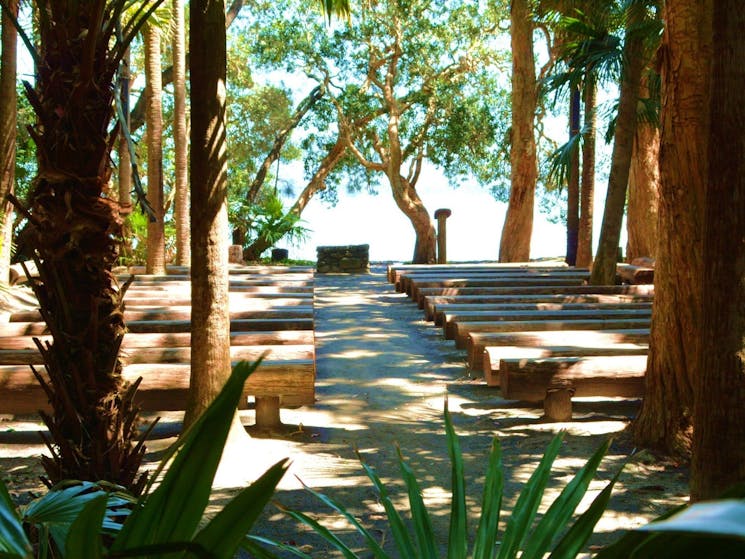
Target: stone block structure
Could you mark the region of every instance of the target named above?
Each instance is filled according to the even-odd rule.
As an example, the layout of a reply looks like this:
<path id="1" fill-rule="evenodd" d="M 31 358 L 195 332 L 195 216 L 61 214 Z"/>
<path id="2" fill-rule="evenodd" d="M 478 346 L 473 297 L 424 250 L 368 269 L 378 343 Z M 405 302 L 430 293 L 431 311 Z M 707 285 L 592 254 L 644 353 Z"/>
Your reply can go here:
<path id="1" fill-rule="evenodd" d="M 362 245 L 334 246 L 323 246 L 317 247 L 317 260 L 316 269 L 317 273 L 338 273 L 365 274 L 370 272 L 369 263 L 369 244 Z"/>

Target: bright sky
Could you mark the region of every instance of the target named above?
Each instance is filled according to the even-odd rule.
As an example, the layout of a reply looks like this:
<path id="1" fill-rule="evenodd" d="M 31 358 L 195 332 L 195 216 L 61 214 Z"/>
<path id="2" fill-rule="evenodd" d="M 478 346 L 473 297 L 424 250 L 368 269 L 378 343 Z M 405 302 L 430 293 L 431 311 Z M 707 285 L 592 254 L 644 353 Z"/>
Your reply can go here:
<path id="1" fill-rule="evenodd" d="M 387 183 L 382 183 L 378 195 L 339 193 L 339 203 L 333 208 L 314 198 L 302 214 L 308 228 L 313 230 L 307 242 L 298 247 L 286 246 L 290 252 L 290 258 L 316 260 L 316 246 L 356 244 L 369 244 L 371 261 L 411 261 L 415 236 L 409 221 L 395 205 Z M 439 208 L 450 208 L 453 212 L 447 223 L 447 253 L 449 261 L 497 260 L 500 238 L 507 205 L 496 201 L 486 190 L 474 184 L 451 189 L 442 175 L 432 168 L 423 171 L 418 190 L 431 216 Z M 564 256 L 566 244 L 566 231 L 563 225 L 552 224 L 536 209 L 531 247 L 531 258 Z M 605 184 L 597 184 L 598 193 L 595 206 L 595 243 L 597 238 L 602 217 Z"/>

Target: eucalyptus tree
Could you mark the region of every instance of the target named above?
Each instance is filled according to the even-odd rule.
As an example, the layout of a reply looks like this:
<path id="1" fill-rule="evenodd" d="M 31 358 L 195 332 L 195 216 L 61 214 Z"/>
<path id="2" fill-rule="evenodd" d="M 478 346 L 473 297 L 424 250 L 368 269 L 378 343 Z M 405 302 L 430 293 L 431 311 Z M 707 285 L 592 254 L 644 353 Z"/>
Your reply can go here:
<path id="1" fill-rule="evenodd" d="M 107 196 L 107 186 L 112 173 L 111 152 L 120 132 L 114 124 L 114 78 L 127 47 L 159 2 L 155 0 L 143 0 L 123 27 L 121 36 L 116 33 L 117 23 L 128 1 L 35 0 L 39 49 L 35 48 L 26 32 L 19 28 L 36 66 L 35 85 L 26 84 L 26 92 L 38 120 L 30 131 L 37 148 L 38 171 L 25 207 L 17 204 L 30 223 L 29 239 L 41 278 L 32 283 L 53 342 L 39 346 L 44 359 L 48 380 L 38 375 L 52 404 L 53 414 L 42 414 L 51 438 L 48 442 L 52 455 L 41 459 L 51 482 L 62 479 L 109 480 L 138 490 L 145 479 L 137 474 L 145 446 L 135 443 L 137 410 L 132 401 L 136 386 L 124 386 L 118 353 L 126 329 L 123 318 L 123 298 L 126 288 L 119 285 L 112 273 L 122 238 L 122 225 L 117 202 Z M 7 0 L 0 0 L 4 10 L 9 7 Z"/>
<path id="2" fill-rule="evenodd" d="M 435 260 L 435 234 L 432 220 L 418 190 L 424 161 L 439 166 L 453 183 L 473 177 L 485 184 L 492 184 L 500 152 L 497 141 L 502 131 L 496 115 L 506 104 L 497 77 L 500 58 L 496 53 L 494 35 L 504 10 L 498 5 L 467 1 L 443 3 L 430 0 L 407 0 L 398 2 L 362 2 L 354 12 L 351 26 L 327 31 L 309 23 L 302 11 L 279 2 L 258 31 L 260 56 L 267 62 L 291 70 L 300 68 L 319 83 L 329 79 L 328 94 L 337 112 L 314 138 L 330 152 L 339 133 L 351 157 L 334 171 L 351 188 L 376 187 L 385 180 L 397 205 L 410 221 L 416 237 L 412 260 L 418 264 Z"/>

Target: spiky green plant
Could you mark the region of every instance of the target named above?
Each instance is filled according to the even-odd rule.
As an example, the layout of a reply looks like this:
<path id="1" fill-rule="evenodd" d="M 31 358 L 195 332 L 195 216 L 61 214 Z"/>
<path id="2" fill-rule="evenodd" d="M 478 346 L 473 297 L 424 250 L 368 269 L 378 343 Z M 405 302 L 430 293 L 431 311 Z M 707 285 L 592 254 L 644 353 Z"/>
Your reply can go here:
<path id="1" fill-rule="evenodd" d="M 535 526 L 534 521 L 563 439 L 563 432 L 555 437 L 521 493 L 501 533 L 498 529 L 502 504 L 504 480 L 501 449 L 498 439 L 494 439 L 489 459 L 476 534 L 469 551 L 468 516 L 463 458 L 446 402 L 444 415 L 448 450 L 451 461 L 452 496 L 447 554 L 448 559 L 471 557 L 475 559 L 514 559 L 520 554 L 521 559 L 538 559 L 550 552 L 553 559 L 574 558 L 581 551 L 606 507 L 620 470 L 599 494 L 587 510 L 573 521 L 573 516 L 611 442 L 603 444 L 564 488 Z M 373 469 L 363 461 L 362 466 L 373 484 L 385 509 L 389 526 L 399 557 L 407 559 L 435 559 L 439 556 L 437 538 L 418 483 L 413 472 L 399 450 L 399 463 L 409 500 L 409 513 L 414 534 L 410 534 L 403 517 L 395 508 L 384 485 Z M 364 538 L 368 550 L 377 559 L 387 559 L 392 556 L 384 550 L 373 535 L 341 504 L 325 495 L 308 489 L 319 500 L 346 518 Z M 311 529 L 348 559 L 360 557 L 338 537 L 312 517 L 296 510 L 285 509 L 288 514 Z M 278 545 L 273 541 L 250 535 L 253 544 Z M 295 548 L 280 546 L 284 550 L 306 559 L 310 556 Z"/>

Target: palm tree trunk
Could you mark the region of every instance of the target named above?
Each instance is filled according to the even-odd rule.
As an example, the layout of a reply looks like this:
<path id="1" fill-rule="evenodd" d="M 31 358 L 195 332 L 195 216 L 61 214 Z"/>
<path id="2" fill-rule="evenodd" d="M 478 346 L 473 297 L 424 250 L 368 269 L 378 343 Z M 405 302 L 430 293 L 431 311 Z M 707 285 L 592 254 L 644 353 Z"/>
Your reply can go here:
<path id="1" fill-rule="evenodd" d="M 148 222 L 147 239 L 146 273 L 151 274 L 165 274 L 165 240 L 162 159 L 162 101 L 160 31 L 155 25 L 147 24 L 144 32 L 147 103 L 147 144 L 148 162 L 147 171 L 148 179 L 147 198 L 155 214 L 155 220 Z"/>
<path id="2" fill-rule="evenodd" d="M 703 13 L 690 2 L 669 2 L 665 4 L 663 43 L 661 135 L 658 242 L 655 272 L 655 293 L 643 404 L 634 426 L 635 442 L 643 447 L 658 449 L 669 454 L 686 455 L 690 449 L 690 431 L 694 397 L 694 371 L 699 358 L 702 298 L 700 289 L 703 246 L 704 195 L 708 172 L 707 137 L 701 134 L 710 128 L 708 108 L 712 46 L 710 33 L 711 21 L 701 17 Z"/>
<path id="3" fill-rule="evenodd" d="M 643 55 L 643 39 L 636 33 L 629 31 L 635 23 L 632 19 L 627 25 L 626 38 L 623 50 L 624 70 L 621 85 L 618 113 L 615 130 L 615 136 L 605 205 L 598 247 L 591 274 L 590 283 L 596 285 L 611 284 L 615 282 L 618 249 L 626 199 L 627 186 L 637 119 L 637 104 L 642 70 L 646 65 Z"/>
<path id="4" fill-rule="evenodd" d="M 596 124 L 596 89 L 595 80 L 592 74 L 587 72 L 584 90 L 585 123 L 584 128 L 584 138 L 582 144 L 582 162 L 581 179 L 579 235 L 578 239 L 576 265 L 582 267 L 590 267 L 592 262 L 593 226 L 595 175 L 595 160 L 596 142 L 595 138 Z"/>
<path id="5" fill-rule="evenodd" d="M 580 216 L 580 156 L 579 147 L 576 143 L 570 155 L 567 186 L 567 243 L 565 260 L 568 265 L 574 266 L 576 262 Z M 580 134 L 580 104 L 581 100 L 579 87 L 572 87 L 570 91 L 570 109 L 569 114 L 570 142 Z"/>
<path id="6" fill-rule="evenodd" d="M 14 191 L 15 173 L 17 103 L 16 82 L 17 48 L 17 32 L 10 18 L 3 8 L 2 25 L 2 56 L 0 72 L 0 283 L 7 284 L 9 280 L 13 218 L 12 205 L 6 201 L 6 195 Z M 18 11 L 18 0 L 10 0 L 9 5 L 12 17 L 17 17 Z"/>
<path id="7" fill-rule="evenodd" d="M 536 83 L 532 33 L 533 29 L 532 18 L 528 0 L 514 0 L 511 5 L 512 78 L 512 132 L 510 153 L 511 167 L 511 185 L 508 206 L 500 241 L 499 262 L 529 261 L 532 230 L 537 170 L 536 148 L 534 132 L 534 123 L 536 104 Z"/>
<path id="8" fill-rule="evenodd" d="M 189 266 L 191 260 L 190 247 L 189 196 L 187 172 L 188 168 L 188 152 L 186 102 L 185 59 L 185 31 L 184 0 L 173 0 L 172 9 L 174 25 L 173 41 L 174 95 L 174 124 L 175 192 L 174 216 L 176 228 L 176 263 L 183 266 Z"/>

